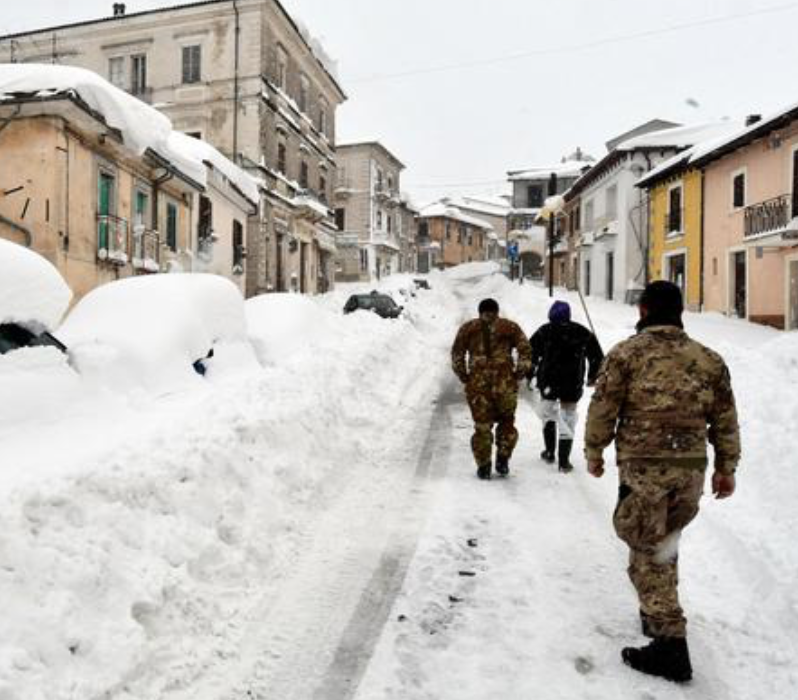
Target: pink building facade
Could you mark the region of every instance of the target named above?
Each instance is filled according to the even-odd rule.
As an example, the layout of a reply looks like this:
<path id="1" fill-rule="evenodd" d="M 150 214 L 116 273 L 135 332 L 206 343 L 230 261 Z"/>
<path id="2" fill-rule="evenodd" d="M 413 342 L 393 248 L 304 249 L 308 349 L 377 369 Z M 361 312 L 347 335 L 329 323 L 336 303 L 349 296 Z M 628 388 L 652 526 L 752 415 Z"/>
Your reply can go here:
<path id="1" fill-rule="evenodd" d="M 798 177 L 798 108 L 752 124 L 713 150 L 696 158 L 694 163 L 704 170 L 704 270 L 705 309 L 784 329 L 798 329 Z"/>

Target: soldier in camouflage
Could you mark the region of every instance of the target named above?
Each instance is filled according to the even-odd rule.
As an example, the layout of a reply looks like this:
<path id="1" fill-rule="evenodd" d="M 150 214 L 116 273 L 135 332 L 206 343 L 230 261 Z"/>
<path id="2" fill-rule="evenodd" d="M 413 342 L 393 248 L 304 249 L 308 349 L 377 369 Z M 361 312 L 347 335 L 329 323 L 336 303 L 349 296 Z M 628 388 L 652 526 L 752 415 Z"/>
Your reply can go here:
<path id="1" fill-rule="evenodd" d="M 735 491 L 735 470 L 740 457 L 739 427 L 729 372 L 721 356 L 689 338 L 682 327 L 683 300 L 679 287 L 663 281 L 648 284 L 640 300 L 640 319 L 637 335 L 617 345 L 605 358 L 590 406 L 586 430 L 586 456 L 590 473 L 597 478 L 604 473 L 603 451 L 614 439 L 620 476 L 619 496 L 614 515 L 615 532 L 631 549 L 628 574 L 638 594 L 643 632 L 653 640 L 647 647 L 623 649 L 623 662 L 639 671 L 682 683 L 691 679 L 692 671 L 686 639 L 686 622 L 678 597 L 677 555 L 680 532 L 697 516 L 707 462 L 707 440 L 713 445 L 715 458 L 712 489 L 717 498 L 728 498 Z"/>
<path id="2" fill-rule="evenodd" d="M 484 299 L 479 306 L 479 318 L 469 321 L 460 328 L 451 351 L 453 371 L 464 385 L 475 428 L 471 443 L 479 479 L 490 479 L 492 469 L 493 431 L 496 424 L 496 472 L 504 477 L 509 471 L 509 462 L 518 439 L 515 421 L 519 383 L 531 369 L 531 348 L 522 330 L 516 323 L 499 317 L 499 305 L 494 299 Z"/>

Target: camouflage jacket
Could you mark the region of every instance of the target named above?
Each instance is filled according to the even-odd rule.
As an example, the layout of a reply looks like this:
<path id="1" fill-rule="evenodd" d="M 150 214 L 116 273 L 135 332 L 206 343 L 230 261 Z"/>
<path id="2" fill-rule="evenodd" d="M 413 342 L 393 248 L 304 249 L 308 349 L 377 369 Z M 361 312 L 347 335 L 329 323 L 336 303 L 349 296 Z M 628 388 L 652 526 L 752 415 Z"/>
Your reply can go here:
<path id="1" fill-rule="evenodd" d="M 724 473 L 733 473 L 740 458 L 740 439 L 735 402 L 728 369 L 719 355 L 689 338 L 683 330 L 673 326 L 653 326 L 614 347 L 607 356 L 601 369 L 589 410 L 586 432 L 586 458 L 599 459 L 604 449 L 615 439 L 618 462 L 651 458 L 672 460 L 687 466 L 706 466 L 707 458 L 706 441 L 713 445 L 715 453 L 715 470 Z"/>
<path id="2" fill-rule="evenodd" d="M 451 351 L 452 367 L 459 379 L 470 387 L 506 386 L 517 390 L 518 382 L 531 370 L 531 347 L 521 328 L 515 322 L 500 318 L 490 325 L 478 318 L 464 324 L 458 332 Z M 518 354 L 516 359 L 513 355 L 513 349 Z"/>

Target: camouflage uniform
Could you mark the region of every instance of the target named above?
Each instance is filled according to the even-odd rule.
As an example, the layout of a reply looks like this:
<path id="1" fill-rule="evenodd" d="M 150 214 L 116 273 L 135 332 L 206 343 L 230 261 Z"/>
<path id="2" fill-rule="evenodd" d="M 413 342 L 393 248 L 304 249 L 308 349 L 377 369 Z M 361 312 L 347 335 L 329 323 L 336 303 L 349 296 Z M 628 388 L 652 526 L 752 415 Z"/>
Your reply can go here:
<path id="1" fill-rule="evenodd" d="M 617 534 L 630 548 L 629 576 L 638 593 L 641 613 L 654 637 L 685 637 L 686 623 L 678 598 L 677 542 L 682 529 L 696 516 L 703 487 L 707 457 L 706 440 L 714 446 L 716 472 L 733 475 L 740 455 L 739 430 L 729 371 L 719 355 L 689 338 L 683 330 L 674 326 L 652 326 L 616 346 L 605 358 L 589 410 L 586 432 L 586 459 L 600 460 L 604 449 L 615 440 L 620 476 L 619 498 L 613 519 Z"/>
<path id="2" fill-rule="evenodd" d="M 475 431 L 471 441 L 473 454 L 478 466 L 492 463 L 493 424 L 497 424 L 496 437 L 498 455 L 509 459 L 519 438 L 514 424 L 519 382 L 531 369 L 531 349 L 528 341 L 520 327 L 512 321 L 500 318 L 491 324 L 479 319 L 471 320 L 460 328 L 451 351 L 453 371 L 465 385 L 466 395 L 475 425 Z M 517 362 L 513 356 L 513 350 L 517 351 Z"/>

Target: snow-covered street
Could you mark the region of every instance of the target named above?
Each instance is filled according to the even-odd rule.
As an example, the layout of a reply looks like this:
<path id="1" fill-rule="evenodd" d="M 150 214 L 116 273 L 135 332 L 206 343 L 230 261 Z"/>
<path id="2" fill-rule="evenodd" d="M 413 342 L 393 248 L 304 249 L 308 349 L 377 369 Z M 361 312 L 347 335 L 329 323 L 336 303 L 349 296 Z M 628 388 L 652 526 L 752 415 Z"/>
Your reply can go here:
<path id="1" fill-rule="evenodd" d="M 619 649 L 641 640 L 634 594 L 626 578 L 625 548 L 615 537 L 610 519 L 618 486 L 612 468 L 600 482 L 587 476 L 581 450 L 575 451 L 575 473 L 565 476 L 538 460 L 542 442 L 532 394 L 525 389 L 517 418 L 521 436 L 508 480 L 477 481 L 469 447 L 472 425 L 462 390 L 449 369 L 449 349 L 457 327 L 489 295 L 529 334 L 545 320 L 550 300 L 540 286 L 511 284 L 492 264 L 473 264 L 428 276 L 431 290 L 418 290 L 397 321 L 340 312 L 352 287 L 313 299 L 283 294 L 247 301 L 248 350 L 216 358 L 205 379 L 174 387 L 113 392 L 106 384 L 69 378 L 39 359 L 53 374 L 43 419 L 32 420 L 30 410 L 4 411 L 0 431 L 0 595 L 6 604 L 0 639 L 0 700 L 431 700 L 680 698 L 745 700 L 798 698 L 798 569 L 794 425 L 798 416 L 798 336 L 712 315 L 686 315 L 687 332 L 723 354 L 730 366 L 740 411 L 744 454 L 736 497 L 721 503 L 704 496 L 701 514 L 682 539 L 682 597 L 689 620 L 695 679 L 687 688 L 641 676 L 620 664 Z M 636 309 L 608 302 L 590 302 L 604 350 L 633 332 Z M 0 357 L 0 379 L 39 365 Z M 410 278 L 393 277 L 383 287 L 396 294 L 413 286 Z M 584 321 L 576 296 L 558 292 L 574 306 L 575 320 Z M 581 440 L 587 402 L 583 400 L 577 440 Z"/>

